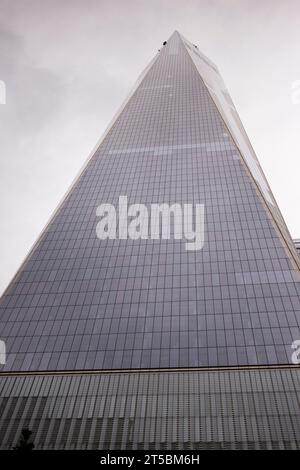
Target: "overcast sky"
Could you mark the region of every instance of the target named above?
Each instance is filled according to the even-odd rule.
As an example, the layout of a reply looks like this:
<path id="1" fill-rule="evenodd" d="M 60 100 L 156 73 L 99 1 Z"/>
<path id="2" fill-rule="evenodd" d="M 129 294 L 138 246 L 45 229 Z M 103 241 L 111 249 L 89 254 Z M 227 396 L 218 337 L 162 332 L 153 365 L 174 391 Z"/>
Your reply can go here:
<path id="1" fill-rule="evenodd" d="M 156 53 L 161 44 L 177 29 L 216 63 L 231 95 L 293 237 L 300 237 L 300 53 L 299 0 L 50 0 L 0 0 L 0 78 L 6 85 L 6 103 L 0 105 L 0 293 L 6 287 L 89 154 L 143 69 Z"/>

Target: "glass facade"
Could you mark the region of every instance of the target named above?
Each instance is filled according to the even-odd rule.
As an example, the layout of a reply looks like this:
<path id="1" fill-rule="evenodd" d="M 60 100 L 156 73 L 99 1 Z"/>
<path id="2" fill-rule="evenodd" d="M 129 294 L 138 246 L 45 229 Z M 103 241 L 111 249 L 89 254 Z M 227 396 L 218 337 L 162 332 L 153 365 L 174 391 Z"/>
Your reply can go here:
<path id="1" fill-rule="evenodd" d="M 1 368 L 4 384 L 11 383 L 11 394 L 17 386 L 17 395 L 3 395 L 4 421 L 12 403 L 27 406 L 53 426 L 54 432 L 40 429 L 40 448 L 57 447 L 95 446 L 85 436 L 87 426 L 90 437 L 100 425 L 92 412 L 86 411 L 84 427 L 61 400 L 76 400 L 77 391 L 62 399 L 59 391 L 51 393 L 58 421 L 52 422 L 48 411 L 49 392 L 27 395 L 23 379 L 15 372 L 46 373 L 51 375 L 28 377 L 28 387 L 38 387 L 50 380 L 58 388 L 67 386 L 55 372 L 82 371 L 81 380 L 100 380 L 105 370 L 123 415 L 116 417 L 113 406 L 105 426 L 113 434 L 98 441 L 98 446 L 140 446 L 142 441 L 152 445 L 156 427 L 161 421 L 150 424 L 153 417 L 167 421 L 162 398 L 151 392 L 151 400 L 158 400 L 160 412 L 148 401 L 149 389 L 145 389 L 137 398 L 138 407 L 149 405 L 149 422 L 141 413 L 133 426 L 131 437 L 116 437 L 128 417 L 125 412 L 127 390 L 117 391 L 122 382 L 148 377 L 148 387 L 155 380 L 181 400 L 181 390 L 173 381 L 183 381 L 186 373 L 191 381 L 207 380 L 206 394 L 215 397 L 220 408 L 223 380 L 231 381 L 229 372 L 201 372 L 199 368 L 220 368 L 239 367 L 241 372 L 234 372 L 237 381 L 250 377 L 248 382 L 238 389 L 239 398 L 265 396 L 266 391 L 253 385 L 257 377 L 267 377 L 260 366 L 273 366 L 268 384 L 281 380 L 279 389 L 271 391 L 254 427 L 256 409 L 240 409 L 241 422 L 236 429 L 237 434 L 247 416 L 252 416 L 253 429 L 242 434 L 240 446 L 295 446 L 295 434 L 299 426 L 299 401 L 291 413 L 282 403 L 270 411 L 272 398 L 291 392 L 293 398 L 299 389 L 299 375 L 291 361 L 293 341 L 300 339 L 300 260 L 287 228 L 232 102 L 216 68 L 197 48 L 175 32 L 147 68 L 80 175 L 71 188 L 1 299 L 0 310 L 0 338 L 6 342 L 7 360 Z M 121 195 L 128 197 L 128 204 L 145 204 L 205 204 L 204 245 L 201 250 L 187 251 L 183 239 L 98 239 L 96 232 L 98 206 L 104 202 L 116 206 Z M 172 438 L 171 424 L 164 424 L 165 438 L 158 438 L 160 446 L 189 442 L 217 442 L 216 446 L 226 447 L 226 442 L 240 442 L 226 427 L 232 418 L 228 408 L 223 418 L 210 410 L 203 421 L 198 409 L 199 389 L 191 401 L 191 416 L 182 404 L 181 413 L 188 430 L 190 415 L 195 427 L 200 418 L 204 431 L 188 431 Z M 280 436 L 275 437 L 262 430 L 262 437 L 257 433 L 269 412 L 275 421 L 287 419 L 294 423 L 291 433 L 285 429 Z M 3 446 L 9 446 L 22 423 L 19 419 L 3 437 Z M 208 434 L 208 423 L 225 418 L 219 435 Z M 100 399 L 88 391 L 81 394 L 84 403 L 98 403 Z M 290 378 L 290 390 L 283 385 L 280 364 Z M 149 434 L 146 441 L 138 431 L 141 421 Z M 74 436 L 65 432 L 63 426 L 75 426 Z M 148 375 L 134 375 L 133 370 L 149 370 Z M 84 371 L 98 371 L 100 375 L 84 375 Z M 246 372 L 248 366 L 258 367 L 258 371 Z M 35 420 L 27 413 L 21 420 Z M 31 408 L 32 395 L 37 408 Z"/>
<path id="2" fill-rule="evenodd" d="M 64 375 L 47 375 L 0 378 L 0 449 L 12 448 L 17 443 L 22 427 L 29 428 L 33 433 L 33 441 L 36 449 L 174 449 L 300 449 L 299 434 L 300 429 L 299 408 L 300 368 L 271 368 L 262 370 L 179 371 L 141 372 Z"/>

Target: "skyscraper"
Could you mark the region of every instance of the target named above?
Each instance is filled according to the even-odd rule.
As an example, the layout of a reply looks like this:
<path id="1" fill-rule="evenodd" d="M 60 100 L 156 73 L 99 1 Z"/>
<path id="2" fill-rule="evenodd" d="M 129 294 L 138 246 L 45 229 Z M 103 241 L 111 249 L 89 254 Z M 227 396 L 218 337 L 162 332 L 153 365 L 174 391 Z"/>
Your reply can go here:
<path id="1" fill-rule="evenodd" d="M 300 415 L 299 410 L 300 371 L 295 361 L 296 341 L 300 339 L 300 260 L 288 230 L 233 104 L 216 67 L 197 47 L 175 32 L 155 56 L 2 297 L 0 310 L 0 337 L 6 344 L 6 363 L 0 367 L 0 441 L 3 449 L 14 446 L 23 427 L 31 429 L 36 448 L 164 449 L 233 448 L 299 448 Z M 204 233 L 200 245 L 192 249 L 187 246 L 192 230 L 185 230 L 185 212 L 197 205 L 202 208 Z M 147 217 L 152 206 L 178 207 L 182 219 L 170 212 L 169 232 L 164 230 L 162 217 L 152 233 Z M 146 208 L 132 238 L 128 231 L 132 218 L 116 217 L 121 200 L 126 209 L 135 204 Z M 103 215 L 99 207 L 116 211 L 106 228 L 107 238 L 97 231 Z"/>

